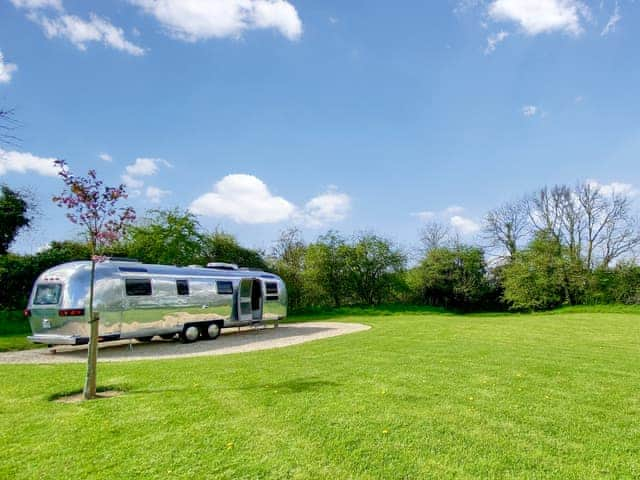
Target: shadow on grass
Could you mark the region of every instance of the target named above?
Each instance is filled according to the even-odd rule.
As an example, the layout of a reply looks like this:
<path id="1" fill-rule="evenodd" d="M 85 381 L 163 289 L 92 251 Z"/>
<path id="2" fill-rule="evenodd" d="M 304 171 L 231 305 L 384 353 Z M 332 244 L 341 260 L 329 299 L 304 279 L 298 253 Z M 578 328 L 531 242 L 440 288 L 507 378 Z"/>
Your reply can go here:
<path id="1" fill-rule="evenodd" d="M 280 393 L 299 393 L 312 391 L 322 389 L 328 387 L 336 387 L 341 385 L 335 382 L 325 380 L 310 378 L 298 378 L 276 383 L 254 384 L 239 388 L 242 390 L 260 390 L 264 389 Z"/>
<path id="2" fill-rule="evenodd" d="M 96 387 L 96 392 L 99 398 L 109 398 L 116 395 L 106 395 L 116 391 L 119 394 L 123 394 L 128 391 L 128 387 L 125 385 L 105 385 Z M 64 399 L 77 397 L 82 395 L 84 389 L 80 388 L 80 389 L 67 390 L 65 391 L 54 393 L 46 397 L 48 401 L 57 402 L 63 401 Z"/>

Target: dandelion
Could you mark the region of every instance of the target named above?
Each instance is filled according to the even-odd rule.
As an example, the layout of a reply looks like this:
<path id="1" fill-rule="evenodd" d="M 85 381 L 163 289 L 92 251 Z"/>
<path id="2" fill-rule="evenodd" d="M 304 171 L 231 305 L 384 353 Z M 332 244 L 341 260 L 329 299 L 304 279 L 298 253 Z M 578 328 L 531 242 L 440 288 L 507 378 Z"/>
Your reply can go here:
<path id="1" fill-rule="evenodd" d="M 389 430 L 388 429 L 384 429 L 382 432 L 384 435 L 385 433 L 385 435 L 389 433 Z"/>
<path id="2" fill-rule="evenodd" d="M 234 447 L 234 443 L 233 442 L 229 442 L 226 447 L 228 448 L 226 449 L 232 449 Z"/>

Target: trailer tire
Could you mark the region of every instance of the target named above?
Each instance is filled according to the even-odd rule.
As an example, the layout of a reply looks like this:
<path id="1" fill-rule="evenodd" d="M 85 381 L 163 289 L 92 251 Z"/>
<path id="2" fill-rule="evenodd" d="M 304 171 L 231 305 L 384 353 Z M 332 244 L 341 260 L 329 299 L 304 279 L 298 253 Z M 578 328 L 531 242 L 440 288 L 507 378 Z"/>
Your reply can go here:
<path id="1" fill-rule="evenodd" d="M 194 342 L 198 339 L 200 335 L 200 331 L 196 325 L 185 325 L 183 329 L 180 333 L 180 340 L 184 343 L 190 343 Z"/>
<path id="2" fill-rule="evenodd" d="M 220 335 L 221 331 L 221 326 L 216 322 L 214 322 L 203 326 L 201 332 L 203 338 L 211 340 L 216 339 Z"/>

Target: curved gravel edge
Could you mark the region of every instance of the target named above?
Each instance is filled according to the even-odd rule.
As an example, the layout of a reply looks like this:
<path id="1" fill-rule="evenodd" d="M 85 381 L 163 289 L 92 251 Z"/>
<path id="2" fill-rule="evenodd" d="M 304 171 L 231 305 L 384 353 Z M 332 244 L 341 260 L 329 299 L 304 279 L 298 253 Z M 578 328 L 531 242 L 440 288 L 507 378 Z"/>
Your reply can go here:
<path id="1" fill-rule="evenodd" d="M 221 355 L 279 348 L 300 344 L 316 340 L 369 330 L 370 326 L 357 323 L 323 322 L 283 323 L 277 328 L 262 328 L 225 329 L 218 339 L 211 341 L 200 341 L 189 344 L 182 344 L 176 341 L 156 341 L 149 343 L 139 343 L 134 340 L 126 340 L 101 344 L 98 358 L 99 362 L 113 362 L 184 358 L 204 356 Z M 48 349 L 37 349 L 0 353 L 0 364 L 37 364 L 82 363 L 86 362 L 86 346 L 74 347 L 61 347 L 56 348 L 55 353 Z"/>

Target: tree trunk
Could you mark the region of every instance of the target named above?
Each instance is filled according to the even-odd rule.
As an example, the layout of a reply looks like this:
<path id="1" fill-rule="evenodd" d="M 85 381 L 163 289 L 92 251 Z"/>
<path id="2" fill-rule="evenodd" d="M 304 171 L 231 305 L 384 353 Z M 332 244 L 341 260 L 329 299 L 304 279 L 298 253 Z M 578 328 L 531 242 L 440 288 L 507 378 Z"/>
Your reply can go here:
<path id="1" fill-rule="evenodd" d="M 84 400 L 89 400 L 96 397 L 97 369 L 98 334 L 99 332 L 99 314 L 93 311 L 94 288 L 95 276 L 95 266 L 96 262 L 92 258 L 92 263 L 90 281 L 89 304 L 89 311 L 90 333 L 88 348 L 88 355 L 87 370 L 83 394 Z"/>

